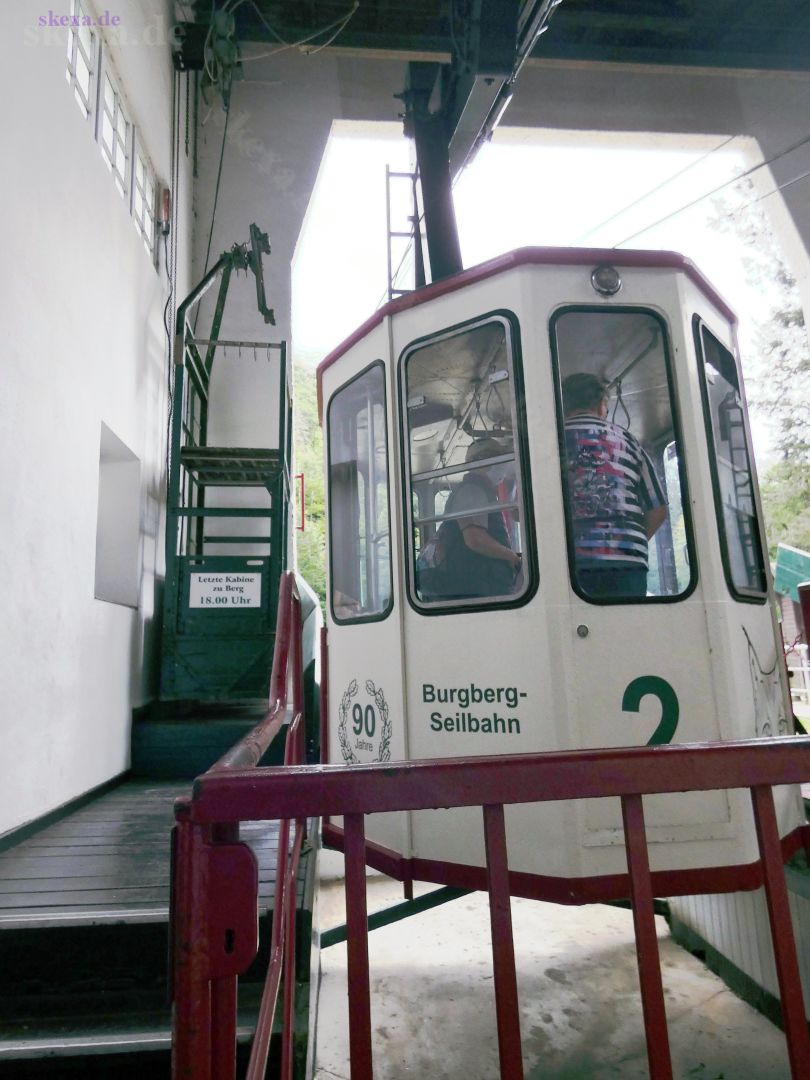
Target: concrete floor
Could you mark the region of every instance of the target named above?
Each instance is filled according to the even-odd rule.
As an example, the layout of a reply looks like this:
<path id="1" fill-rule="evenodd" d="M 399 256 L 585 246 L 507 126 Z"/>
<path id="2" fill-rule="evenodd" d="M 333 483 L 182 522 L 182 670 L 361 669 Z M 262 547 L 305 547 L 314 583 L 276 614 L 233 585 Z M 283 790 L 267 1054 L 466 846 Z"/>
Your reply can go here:
<path id="1" fill-rule="evenodd" d="M 574 908 L 516 899 L 512 903 L 526 1080 L 634 1080 L 648 1075 L 630 912 L 602 905 Z M 499 1077 L 487 901 L 483 894 L 475 894 L 369 934 L 375 1080 L 486 1080 Z M 657 920 L 675 1078 L 679 1080 L 786 1080 L 790 1075 L 782 1032 L 729 991 L 724 984 L 691 955 L 671 941 L 664 919 Z M 342 1080 L 349 1077 L 345 944 L 323 950 L 316 1056 L 315 1080 Z M 345 921 L 342 881 L 329 878 L 331 852 L 327 856 L 318 904 L 321 929 Z M 373 875 L 368 882 L 369 911 L 401 901 L 401 884 Z"/>

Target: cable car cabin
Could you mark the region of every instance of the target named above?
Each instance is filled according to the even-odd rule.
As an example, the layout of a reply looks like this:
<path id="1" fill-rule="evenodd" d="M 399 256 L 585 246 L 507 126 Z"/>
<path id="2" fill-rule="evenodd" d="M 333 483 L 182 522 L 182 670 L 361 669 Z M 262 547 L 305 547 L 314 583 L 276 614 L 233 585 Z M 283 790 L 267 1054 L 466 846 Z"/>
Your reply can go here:
<path id="1" fill-rule="evenodd" d="M 670 252 L 527 249 L 520 250 L 387 304 L 321 364 L 319 371 L 329 481 L 328 760 L 337 764 L 752 738 L 788 733 L 789 699 L 773 609 L 732 312 L 690 261 Z M 573 879 L 625 871 L 619 799 L 510 807 L 507 811 L 510 868 L 532 874 Z M 646 798 L 645 807 L 652 869 L 750 863 L 758 858 L 747 793 L 731 791 Z M 435 812 L 375 816 L 367 821 L 367 837 L 402 856 L 439 864 L 436 880 L 454 883 L 451 864 L 484 865 L 477 810 Z M 798 790 L 775 791 L 782 835 L 802 822 Z"/>

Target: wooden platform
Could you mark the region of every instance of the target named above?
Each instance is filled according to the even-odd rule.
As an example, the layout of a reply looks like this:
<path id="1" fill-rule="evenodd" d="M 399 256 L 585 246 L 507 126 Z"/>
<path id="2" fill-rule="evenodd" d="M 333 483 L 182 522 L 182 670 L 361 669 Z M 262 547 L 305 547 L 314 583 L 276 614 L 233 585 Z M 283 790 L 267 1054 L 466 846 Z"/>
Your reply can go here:
<path id="1" fill-rule="evenodd" d="M 173 824 L 173 806 L 175 799 L 190 792 L 190 783 L 130 780 L 0 855 L 0 929 L 81 924 L 167 922 L 169 898 L 170 831 Z M 260 880 L 260 908 L 266 909 L 273 900 L 279 823 L 270 821 L 243 824 L 241 835 L 258 856 Z"/>
<path id="2" fill-rule="evenodd" d="M 0 851 L 0 1076 L 66 1075 L 75 1068 L 88 1080 L 98 1077 L 169 1076 L 170 1015 L 167 992 L 170 846 L 174 799 L 190 793 L 191 781 L 129 779 Z M 240 833 L 256 854 L 259 866 L 259 955 L 239 980 L 239 1021 L 242 1040 L 249 1040 L 267 964 L 271 929 L 279 828 L 276 820 L 243 824 Z M 312 965 L 318 961 L 311 939 L 317 853 L 305 843 L 297 879 L 296 996 L 302 1046 L 306 1047 Z"/>

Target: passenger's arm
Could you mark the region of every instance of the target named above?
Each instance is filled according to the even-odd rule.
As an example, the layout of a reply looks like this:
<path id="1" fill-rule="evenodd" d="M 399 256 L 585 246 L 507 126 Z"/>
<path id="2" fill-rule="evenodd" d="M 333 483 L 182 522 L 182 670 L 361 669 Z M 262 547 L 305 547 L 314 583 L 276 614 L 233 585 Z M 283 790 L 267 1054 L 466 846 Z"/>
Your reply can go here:
<path id="1" fill-rule="evenodd" d="M 516 571 L 520 566 L 522 557 L 493 538 L 489 532 L 481 526 L 473 524 L 463 525 L 462 532 L 464 542 L 468 548 L 487 557 L 507 561 Z"/>
<path id="2" fill-rule="evenodd" d="M 647 539 L 651 538 L 663 523 L 667 516 L 668 510 L 667 505 L 661 505 L 648 510 L 645 516 L 645 530 Z"/>

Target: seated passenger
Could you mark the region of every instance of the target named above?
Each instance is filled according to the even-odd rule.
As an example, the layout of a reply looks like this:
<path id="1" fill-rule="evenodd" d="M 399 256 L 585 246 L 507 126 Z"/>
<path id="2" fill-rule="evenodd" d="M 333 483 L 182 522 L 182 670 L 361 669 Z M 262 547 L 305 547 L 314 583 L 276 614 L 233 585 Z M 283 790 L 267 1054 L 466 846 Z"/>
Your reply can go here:
<path id="1" fill-rule="evenodd" d="M 565 460 L 576 565 L 576 579 L 582 591 L 590 597 L 635 599 L 646 596 L 648 561 L 648 541 L 665 520 L 667 513 L 666 497 L 649 457 L 638 441 L 630 432 L 607 420 L 607 396 L 605 383 L 591 373 L 578 373 L 567 377 L 562 384 L 563 407 L 565 415 Z"/>
<path id="2" fill-rule="evenodd" d="M 492 469 L 479 468 L 467 472 L 448 500 L 444 512 L 451 516 L 468 510 L 470 514 L 443 521 L 434 539 L 427 545 L 417 561 L 419 591 L 425 599 L 441 599 L 503 596 L 513 592 L 521 566 L 521 555 L 512 550 L 503 514 L 497 509 L 487 510 L 499 501 Z M 465 461 L 470 464 L 508 452 L 494 440 L 486 439 L 471 444 L 467 451 Z"/>

